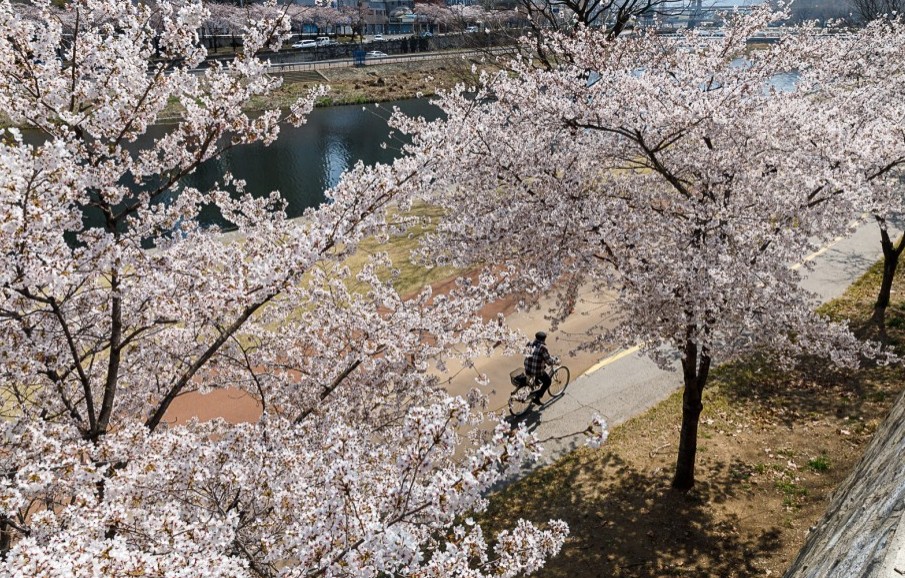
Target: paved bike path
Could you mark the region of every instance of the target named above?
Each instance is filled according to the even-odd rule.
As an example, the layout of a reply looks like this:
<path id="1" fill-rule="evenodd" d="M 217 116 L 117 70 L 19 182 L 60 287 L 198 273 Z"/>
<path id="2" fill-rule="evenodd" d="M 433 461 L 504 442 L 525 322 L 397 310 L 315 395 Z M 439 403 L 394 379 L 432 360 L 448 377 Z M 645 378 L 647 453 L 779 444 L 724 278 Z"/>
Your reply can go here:
<path id="1" fill-rule="evenodd" d="M 651 408 L 682 386 L 678 356 L 669 370 L 660 369 L 649 359 L 634 349 L 615 352 L 598 361 L 593 354 L 567 355 L 567 351 L 583 338 L 582 334 L 607 315 L 609 299 L 586 295 L 582 309 L 565 322 L 548 340 L 552 352 L 562 357 L 564 362 L 572 371 L 572 381 L 563 397 L 533 409 L 521 421 L 543 441 L 544 453 L 542 463 L 549 463 L 585 443 L 584 431 L 595 413 L 605 417 L 611 428 Z M 822 303 L 841 295 L 847 287 L 881 257 L 878 226 L 871 221 L 858 227 L 852 235 L 837 239 L 807 259 L 814 268 L 806 272 L 801 287 L 813 292 Z M 509 392 L 508 371 L 521 364 L 521 358 L 498 356 L 478 364 L 476 370 L 487 373 L 496 390 L 490 394 L 490 407 L 505 412 Z M 542 309 L 530 312 L 518 312 L 506 318 L 509 323 L 530 335 L 538 329 L 546 329 Z M 475 383 L 470 376 L 462 373 L 449 388 L 452 393 L 464 392 Z"/>

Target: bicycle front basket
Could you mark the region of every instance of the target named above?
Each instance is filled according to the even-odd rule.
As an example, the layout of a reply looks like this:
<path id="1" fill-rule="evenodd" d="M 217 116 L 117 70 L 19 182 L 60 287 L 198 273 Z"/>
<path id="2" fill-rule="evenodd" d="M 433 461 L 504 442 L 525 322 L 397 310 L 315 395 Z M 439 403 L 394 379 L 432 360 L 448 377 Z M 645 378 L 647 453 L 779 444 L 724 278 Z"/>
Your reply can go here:
<path id="1" fill-rule="evenodd" d="M 528 380 L 523 368 L 518 368 L 510 372 L 510 380 L 512 385 L 516 387 L 526 385 Z"/>

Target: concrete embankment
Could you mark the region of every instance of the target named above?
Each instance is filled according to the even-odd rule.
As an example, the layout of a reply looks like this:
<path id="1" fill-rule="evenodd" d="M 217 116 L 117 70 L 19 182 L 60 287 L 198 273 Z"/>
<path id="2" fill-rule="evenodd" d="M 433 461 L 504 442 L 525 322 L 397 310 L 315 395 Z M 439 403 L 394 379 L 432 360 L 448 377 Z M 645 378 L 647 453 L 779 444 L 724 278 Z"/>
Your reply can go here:
<path id="1" fill-rule="evenodd" d="M 874 437 L 861 460 L 844 483 L 838 488 L 824 517 L 812 530 L 804 546 L 784 578 L 894 578 L 905 576 L 905 525 L 902 521 L 905 510 L 905 393 L 903 393 Z"/>

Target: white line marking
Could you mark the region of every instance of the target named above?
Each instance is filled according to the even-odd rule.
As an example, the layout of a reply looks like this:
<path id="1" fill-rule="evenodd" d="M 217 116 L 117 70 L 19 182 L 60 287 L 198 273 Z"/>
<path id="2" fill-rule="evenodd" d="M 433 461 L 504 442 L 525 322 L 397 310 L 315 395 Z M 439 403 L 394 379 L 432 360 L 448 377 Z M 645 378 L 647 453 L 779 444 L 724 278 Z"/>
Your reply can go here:
<path id="1" fill-rule="evenodd" d="M 806 263 L 825 253 L 836 244 L 848 237 L 843 235 L 835 238 L 826 245 L 804 258 L 801 262 L 791 266 L 790 269 L 794 270 L 798 270 Z M 863 223 L 865 219 L 861 219 L 855 220 L 849 223 L 849 227 L 855 228 Z"/>
<path id="2" fill-rule="evenodd" d="M 583 373 L 582 376 L 588 375 L 602 368 L 638 351 L 641 347 L 637 345 L 627 349 L 624 349 L 617 353 L 598 362 Z"/>

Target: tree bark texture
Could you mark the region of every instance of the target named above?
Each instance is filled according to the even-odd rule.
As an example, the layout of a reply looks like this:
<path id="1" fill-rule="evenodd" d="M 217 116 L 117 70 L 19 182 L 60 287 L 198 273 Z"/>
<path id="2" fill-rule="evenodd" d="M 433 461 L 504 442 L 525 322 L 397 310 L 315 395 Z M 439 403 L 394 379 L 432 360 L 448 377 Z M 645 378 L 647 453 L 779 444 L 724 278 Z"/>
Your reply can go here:
<path id="1" fill-rule="evenodd" d="M 885 311 L 890 302 L 892 285 L 897 268 L 900 256 L 905 246 L 905 236 L 899 239 L 898 243 L 894 244 L 890 239 L 888 231 L 883 227 L 881 221 L 881 244 L 884 258 L 883 263 L 883 275 L 879 292 L 874 308 L 874 320 L 881 321 L 885 318 Z"/>
<path id="2" fill-rule="evenodd" d="M 12 534 L 5 516 L 1 516 L 0 519 L 0 559 L 6 560 L 7 556 L 12 544 Z"/>
<path id="3" fill-rule="evenodd" d="M 711 359 L 705 347 L 699 352 L 697 343 L 689 338 L 684 347 L 682 361 L 684 385 L 683 400 L 682 422 L 675 474 L 671 484 L 674 489 L 686 491 L 694 486 L 694 471 L 697 447 L 697 436 L 699 419 L 703 408 L 702 399 L 702 394 L 708 377 Z"/>

